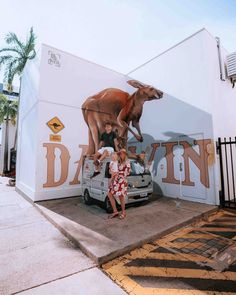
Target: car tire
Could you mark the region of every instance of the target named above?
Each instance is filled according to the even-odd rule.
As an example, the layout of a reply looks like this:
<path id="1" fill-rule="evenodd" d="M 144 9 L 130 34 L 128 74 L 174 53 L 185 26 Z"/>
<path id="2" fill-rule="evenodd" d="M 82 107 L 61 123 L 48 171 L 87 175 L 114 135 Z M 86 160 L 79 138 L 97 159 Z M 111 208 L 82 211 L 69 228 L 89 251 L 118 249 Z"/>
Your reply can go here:
<path id="1" fill-rule="evenodd" d="M 104 203 L 104 207 L 107 213 L 112 213 L 113 212 L 111 204 L 108 197 L 106 197 Z"/>
<path id="2" fill-rule="evenodd" d="M 93 203 L 93 199 L 91 198 L 89 193 L 87 189 L 86 189 L 83 196 L 84 200 L 84 203 L 87 205 L 91 205 Z"/>
<path id="3" fill-rule="evenodd" d="M 15 179 L 9 179 L 9 186 L 15 186 Z"/>

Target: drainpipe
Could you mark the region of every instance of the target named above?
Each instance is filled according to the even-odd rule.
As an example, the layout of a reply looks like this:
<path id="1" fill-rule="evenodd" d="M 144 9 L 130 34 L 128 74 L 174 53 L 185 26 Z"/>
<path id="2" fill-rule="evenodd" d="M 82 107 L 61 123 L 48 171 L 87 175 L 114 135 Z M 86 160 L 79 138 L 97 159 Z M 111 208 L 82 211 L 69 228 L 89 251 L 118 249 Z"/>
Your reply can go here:
<path id="1" fill-rule="evenodd" d="M 220 72 L 220 79 L 223 81 L 225 81 L 225 77 L 223 77 L 222 61 L 221 54 L 220 38 L 219 37 L 215 37 L 217 43 L 218 55 L 219 66 Z"/>

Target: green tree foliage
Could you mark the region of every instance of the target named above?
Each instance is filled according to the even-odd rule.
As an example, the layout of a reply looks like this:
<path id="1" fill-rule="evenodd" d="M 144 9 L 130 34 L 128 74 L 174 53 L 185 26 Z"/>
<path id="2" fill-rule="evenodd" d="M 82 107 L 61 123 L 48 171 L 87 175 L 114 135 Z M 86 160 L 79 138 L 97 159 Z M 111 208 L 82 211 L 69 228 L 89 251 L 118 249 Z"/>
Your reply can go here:
<path id="1" fill-rule="evenodd" d="M 9 32 L 6 36 L 5 40 L 8 45 L 0 50 L 0 66 L 4 66 L 4 81 L 8 82 L 9 92 L 12 88 L 12 82 L 16 74 L 17 75 L 21 75 L 25 66 L 27 61 L 32 59 L 36 57 L 35 45 L 36 37 L 33 31 L 32 27 L 25 43 L 19 40 L 19 39 L 15 33 Z"/>
<path id="2" fill-rule="evenodd" d="M 16 123 L 17 113 L 18 105 L 18 101 L 13 101 L 8 99 L 5 95 L 1 94 L 0 95 L 0 124 L 5 123 L 6 125 L 5 134 L 4 155 L 4 172 L 5 174 L 8 170 L 8 163 L 9 155 L 8 151 L 9 127 L 9 122 L 10 120 L 14 126 Z"/>
<path id="3" fill-rule="evenodd" d="M 1 124 L 7 120 L 10 120 L 14 126 L 16 123 L 17 111 L 18 105 L 18 101 L 14 101 L 7 99 L 6 95 L 0 94 L 0 124 Z"/>

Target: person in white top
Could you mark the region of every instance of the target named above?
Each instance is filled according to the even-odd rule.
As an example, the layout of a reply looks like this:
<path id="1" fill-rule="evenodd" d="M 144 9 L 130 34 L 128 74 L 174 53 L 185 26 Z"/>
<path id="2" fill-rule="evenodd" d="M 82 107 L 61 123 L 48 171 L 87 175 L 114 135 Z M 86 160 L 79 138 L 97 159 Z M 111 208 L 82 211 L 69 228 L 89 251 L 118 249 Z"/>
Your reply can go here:
<path id="1" fill-rule="evenodd" d="M 118 156 L 116 152 L 113 152 L 111 155 L 111 161 L 109 165 L 110 175 L 111 173 L 112 179 L 116 176 L 116 175 L 118 172 Z"/>

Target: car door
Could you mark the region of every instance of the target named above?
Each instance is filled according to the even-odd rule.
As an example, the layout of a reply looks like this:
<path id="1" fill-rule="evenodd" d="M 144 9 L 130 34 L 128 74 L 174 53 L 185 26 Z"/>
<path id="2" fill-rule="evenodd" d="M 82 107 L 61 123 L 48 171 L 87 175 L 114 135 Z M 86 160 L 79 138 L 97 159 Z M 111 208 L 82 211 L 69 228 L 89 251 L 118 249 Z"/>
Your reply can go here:
<path id="1" fill-rule="evenodd" d="M 101 181 L 102 195 L 102 201 L 105 201 L 106 196 L 107 198 L 108 192 L 108 188 L 111 177 L 109 170 L 109 166 L 110 162 L 106 162 L 105 164 L 104 162 L 104 171 L 103 173 L 104 177 L 102 183 Z"/>
<path id="2" fill-rule="evenodd" d="M 102 201 L 104 200 L 103 196 L 104 178 L 104 168 L 105 164 L 103 163 L 101 163 L 101 169 L 99 174 L 91 179 L 91 197 L 98 200 Z"/>

